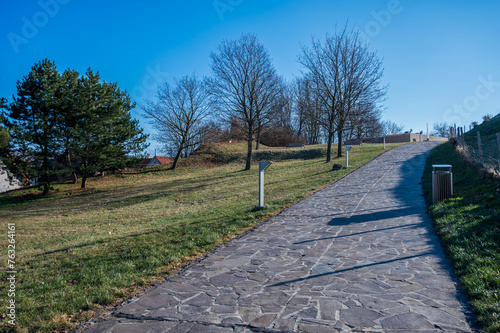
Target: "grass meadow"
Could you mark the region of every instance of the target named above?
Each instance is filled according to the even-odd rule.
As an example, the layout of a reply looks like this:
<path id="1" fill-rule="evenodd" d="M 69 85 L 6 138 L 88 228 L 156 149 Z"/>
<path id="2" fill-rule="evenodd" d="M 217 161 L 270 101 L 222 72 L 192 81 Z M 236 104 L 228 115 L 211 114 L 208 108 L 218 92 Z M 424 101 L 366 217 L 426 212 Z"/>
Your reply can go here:
<path id="1" fill-rule="evenodd" d="M 41 197 L 38 189 L 32 189 L 0 195 L 0 214 L 4 231 L 0 243 L 3 253 L 7 252 L 7 223 L 14 223 L 16 230 L 16 327 L 6 326 L 5 313 L 0 313 L 3 319 L 0 331 L 38 332 L 65 331 L 93 317 L 136 292 L 174 272 L 187 263 L 203 255 L 273 215 L 302 198 L 348 173 L 384 152 L 381 144 L 365 144 L 350 151 L 350 168 L 331 172 L 332 163 L 325 164 L 326 147 L 322 146 L 291 149 L 277 149 L 265 148 L 255 153 L 255 161 L 251 171 L 243 171 L 242 159 L 245 154 L 241 145 L 216 146 L 183 161 L 178 169 L 171 170 L 164 166 L 124 172 L 90 180 L 87 189 L 80 189 L 78 184 L 56 184 L 48 197 Z M 266 171 L 265 209 L 255 210 L 258 200 L 258 160 L 272 159 L 275 163 Z M 6 311 L 8 284 L 3 278 L 0 284 L 0 312 Z M 345 158 L 337 158 L 331 162 L 345 164 Z M 2 265 L 2 271 L 8 271 L 6 265 Z"/>

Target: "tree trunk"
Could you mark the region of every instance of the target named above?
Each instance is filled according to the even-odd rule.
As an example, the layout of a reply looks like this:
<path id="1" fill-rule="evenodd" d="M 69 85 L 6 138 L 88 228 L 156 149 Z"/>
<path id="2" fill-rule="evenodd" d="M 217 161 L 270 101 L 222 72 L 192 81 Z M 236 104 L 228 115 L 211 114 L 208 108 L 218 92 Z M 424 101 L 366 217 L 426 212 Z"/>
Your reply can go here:
<path id="1" fill-rule="evenodd" d="M 69 169 L 70 170 L 74 169 L 72 167 L 71 156 L 68 148 L 67 148 L 65 153 L 66 155 L 67 165 Z M 72 172 L 72 184 L 76 184 L 78 178 L 76 173 L 74 172 Z M 69 146 L 69 139 L 66 139 L 66 146 Z"/>
<path id="2" fill-rule="evenodd" d="M 337 157 L 342 157 L 342 130 L 339 129 L 337 133 L 338 135 L 338 148 Z"/>
<path id="3" fill-rule="evenodd" d="M 326 163 L 329 163 L 331 160 L 331 154 L 332 144 L 333 136 L 332 132 L 329 131 L 328 137 L 327 148 L 327 152 Z"/>
<path id="4" fill-rule="evenodd" d="M 251 129 L 250 131 L 249 129 L 247 143 L 248 143 L 246 163 L 245 169 L 243 170 L 250 170 L 251 166 L 252 149 L 253 141 L 253 137 Z"/>
<path id="5" fill-rule="evenodd" d="M 176 168 L 178 161 L 179 160 L 182 153 L 182 151 L 184 148 L 184 143 L 181 143 L 181 144 L 177 153 L 174 159 L 173 164 L 171 168 L 173 171 Z"/>
<path id="6" fill-rule="evenodd" d="M 87 177 L 88 176 L 84 175 L 82 177 L 82 182 L 81 187 L 82 189 L 87 187 Z"/>
<path id="7" fill-rule="evenodd" d="M 42 196 L 46 196 L 49 192 L 50 188 L 50 183 L 47 181 L 44 182 L 44 187 L 43 191 Z"/>
<path id="8" fill-rule="evenodd" d="M 261 131 L 260 128 L 257 132 L 256 148 L 256 150 L 259 150 L 260 142 Z"/>
<path id="9" fill-rule="evenodd" d="M 48 159 L 46 151 L 44 151 L 43 164 L 42 166 L 43 170 L 42 174 L 44 179 L 44 187 L 42 195 L 43 196 L 47 195 L 49 193 L 50 187 L 49 175 L 48 168 Z"/>
<path id="10" fill-rule="evenodd" d="M 85 169 L 84 167 L 85 172 L 84 170 L 82 177 L 82 181 L 81 188 L 86 188 L 87 184 L 87 168 L 89 164 L 88 160 L 84 160 L 84 162 L 83 162 Z"/>

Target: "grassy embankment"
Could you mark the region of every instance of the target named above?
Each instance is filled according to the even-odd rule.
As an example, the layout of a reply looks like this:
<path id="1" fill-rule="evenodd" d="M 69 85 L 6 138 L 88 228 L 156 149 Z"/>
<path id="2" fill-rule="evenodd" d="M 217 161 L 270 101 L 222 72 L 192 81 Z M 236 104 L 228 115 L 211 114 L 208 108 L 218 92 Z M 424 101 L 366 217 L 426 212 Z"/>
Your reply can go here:
<path id="1" fill-rule="evenodd" d="M 435 226 L 448 254 L 453 261 L 455 272 L 466 290 L 470 301 L 478 317 L 479 322 L 487 332 L 500 332 L 500 182 L 494 180 L 479 170 L 478 166 L 471 164 L 457 154 L 454 146 L 449 143 L 444 143 L 433 150 L 428 157 L 424 180 L 424 187 L 428 200 L 432 201 L 432 183 L 431 178 L 432 164 L 449 164 L 453 165 L 454 197 L 431 206 L 430 211 L 435 221 Z"/>
<path id="2" fill-rule="evenodd" d="M 0 245 L 5 254 L 7 247 L 7 222 L 16 223 L 16 293 L 17 323 L 16 330 L 26 332 L 69 328 L 92 317 L 104 307 L 113 304 L 177 269 L 189 261 L 204 254 L 321 187 L 339 178 L 383 152 L 382 145 L 355 146 L 350 152 L 350 169 L 330 172 L 332 164 L 325 164 L 325 146 L 291 149 L 264 149 L 255 153 L 256 160 L 275 160 L 274 164 L 266 171 L 266 209 L 254 210 L 258 200 L 258 166 L 254 164 L 251 171 L 241 171 L 244 145 L 216 146 L 183 162 L 178 170 L 168 170 L 165 166 L 91 179 L 87 190 L 81 190 L 78 185 L 58 184 L 48 197 L 41 198 L 38 191 L 32 190 L 0 195 L 0 213 L 4 230 Z M 4 313 L 7 303 L 7 282 L 2 278 L 0 305 Z M 344 164 L 344 157 L 333 162 Z M 0 331 L 7 331 L 7 326 L 0 326 Z"/>
<path id="3" fill-rule="evenodd" d="M 486 160 L 489 161 L 488 157 L 498 160 L 500 158 L 499 155 L 496 133 L 500 132 L 500 114 L 489 120 L 491 121 L 484 122 L 480 125 L 465 133 L 465 141 L 476 150 L 478 150 L 477 132 L 480 132 L 482 145 L 483 154 Z"/>

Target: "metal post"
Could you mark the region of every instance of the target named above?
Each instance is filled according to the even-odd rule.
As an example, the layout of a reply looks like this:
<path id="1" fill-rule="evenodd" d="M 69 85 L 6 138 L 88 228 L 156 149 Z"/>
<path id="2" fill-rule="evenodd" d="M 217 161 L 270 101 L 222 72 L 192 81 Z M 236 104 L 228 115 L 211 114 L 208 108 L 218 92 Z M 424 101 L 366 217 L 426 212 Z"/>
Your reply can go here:
<path id="1" fill-rule="evenodd" d="M 263 208 L 264 206 L 264 171 L 259 171 L 259 207 Z"/>
<path id="2" fill-rule="evenodd" d="M 500 132 L 496 134 L 497 136 L 498 154 L 499 152 L 499 170 L 500 168 Z"/>
<path id="3" fill-rule="evenodd" d="M 383 148 L 385 151 L 386 147 L 386 137 L 384 134 L 383 141 Z"/>
<path id="4" fill-rule="evenodd" d="M 483 163 L 483 156 L 482 145 L 481 140 L 480 131 L 477 131 L 477 137 L 478 147 L 480 158 L 480 162 Z"/>
<path id="5" fill-rule="evenodd" d="M 264 208 L 264 171 L 274 162 L 268 161 L 266 162 L 259 162 L 259 203 L 258 208 Z"/>
<path id="6" fill-rule="evenodd" d="M 346 168 L 349 167 L 349 149 L 351 149 L 351 146 L 346 146 Z"/>

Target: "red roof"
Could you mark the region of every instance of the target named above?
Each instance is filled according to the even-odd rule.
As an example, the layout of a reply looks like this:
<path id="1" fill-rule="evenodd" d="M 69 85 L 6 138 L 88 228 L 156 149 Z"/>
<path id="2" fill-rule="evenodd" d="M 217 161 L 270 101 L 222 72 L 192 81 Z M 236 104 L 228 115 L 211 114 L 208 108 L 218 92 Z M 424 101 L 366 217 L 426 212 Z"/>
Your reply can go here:
<path id="1" fill-rule="evenodd" d="M 170 157 L 156 156 L 153 157 L 144 159 L 141 163 L 140 166 L 142 168 L 149 166 L 152 161 L 156 159 L 161 165 L 166 164 L 173 161 L 174 159 Z"/>
<path id="2" fill-rule="evenodd" d="M 157 159 L 161 164 L 165 164 L 173 161 L 174 159 L 170 157 L 155 156 Z"/>

